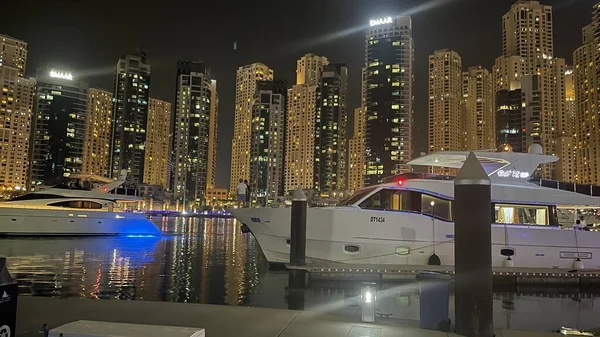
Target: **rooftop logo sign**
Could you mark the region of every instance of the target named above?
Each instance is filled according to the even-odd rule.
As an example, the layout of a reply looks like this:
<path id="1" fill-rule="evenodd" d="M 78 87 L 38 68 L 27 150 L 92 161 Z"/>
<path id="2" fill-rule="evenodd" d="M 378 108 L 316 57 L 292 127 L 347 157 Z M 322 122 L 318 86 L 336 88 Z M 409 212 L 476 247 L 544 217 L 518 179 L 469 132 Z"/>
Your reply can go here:
<path id="1" fill-rule="evenodd" d="M 375 26 L 385 24 L 391 24 L 393 21 L 392 17 L 381 17 L 383 18 L 379 18 L 370 20 L 370 26 Z"/>
<path id="2" fill-rule="evenodd" d="M 60 71 L 59 71 L 52 69 L 49 74 L 50 77 L 55 78 L 63 79 L 68 80 L 73 80 L 72 74 L 70 72 Z"/>

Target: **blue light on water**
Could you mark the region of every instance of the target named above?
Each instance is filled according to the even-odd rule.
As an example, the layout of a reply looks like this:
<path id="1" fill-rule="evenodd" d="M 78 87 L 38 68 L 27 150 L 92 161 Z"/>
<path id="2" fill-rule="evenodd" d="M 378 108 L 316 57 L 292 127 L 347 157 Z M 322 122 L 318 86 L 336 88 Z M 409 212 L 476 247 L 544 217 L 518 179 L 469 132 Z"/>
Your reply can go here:
<path id="1" fill-rule="evenodd" d="M 124 237 L 133 238 L 147 238 L 156 237 L 156 235 L 127 235 Z"/>

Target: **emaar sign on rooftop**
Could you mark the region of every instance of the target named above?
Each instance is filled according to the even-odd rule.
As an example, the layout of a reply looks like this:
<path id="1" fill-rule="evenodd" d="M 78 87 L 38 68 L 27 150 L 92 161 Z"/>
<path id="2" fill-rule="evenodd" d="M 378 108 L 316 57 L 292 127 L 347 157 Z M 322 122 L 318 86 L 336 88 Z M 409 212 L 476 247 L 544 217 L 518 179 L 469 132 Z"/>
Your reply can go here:
<path id="1" fill-rule="evenodd" d="M 61 71 L 52 69 L 49 74 L 51 78 L 56 78 L 68 80 L 73 80 L 72 74 L 69 72 Z"/>
<path id="2" fill-rule="evenodd" d="M 379 18 L 370 20 L 370 26 L 375 26 L 385 24 L 389 24 L 393 22 L 393 21 L 392 17 L 381 17 L 383 18 Z"/>

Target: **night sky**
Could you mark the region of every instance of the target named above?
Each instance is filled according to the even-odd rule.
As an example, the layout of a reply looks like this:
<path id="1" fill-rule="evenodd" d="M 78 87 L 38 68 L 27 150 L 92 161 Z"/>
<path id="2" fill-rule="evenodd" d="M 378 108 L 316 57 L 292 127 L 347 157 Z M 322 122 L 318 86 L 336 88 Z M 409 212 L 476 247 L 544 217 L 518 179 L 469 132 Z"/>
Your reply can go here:
<path id="1" fill-rule="evenodd" d="M 184 1 L 145 1 L 123 0 L 88 1 L 80 0 L 47 1 L 27 0 L 14 1 L 4 0 L 0 23 L 0 32 L 28 42 L 27 76 L 34 76 L 36 67 L 50 65 L 72 69 L 75 77 L 87 82 L 92 86 L 112 90 L 113 71 L 120 54 L 134 52 L 137 48 L 148 53 L 148 62 L 152 67 L 150 96 L 174 103 L 176 60 L 201 60 L 211 67 L 213 78 L 217 80 L 220 105 L 217 188 L 228 186 L 234 108 L 235 72 L 238 66 L 260 61 L 274 69 L 276 78 L 286 79 L 291 86 L 295 81 L 296 60 L 306 53 L 324 55 L 332 62 L 343 62 L 348 65 L 350 78 L 348 110 L 349 116 L 360 101 L 360 70 L 364 64 L 364 29 L 372 17 L 411 14 L 413 21 L 413 35 L 415 43 L 415 95 L 416 151 L 427 151 L 427 58 L 435 49 L 452 48 L 462 56 L 463 68 L 480 64 L 491 70 L 495 58 L 501 55 L 501 17 L 515 1 L 509 0 L 313 0 L 214 1 L 208 0 Z M 566 58 L 568 64 L 572 64 L 572 53 L 581 43 L 581 28 L 590 22 L 592 5 L 600 0 L 544 0 L 540 2 L 554 7 L 554 30 L 555 56 Z M 232 47 L 237 40 L 237 51 Z"/>

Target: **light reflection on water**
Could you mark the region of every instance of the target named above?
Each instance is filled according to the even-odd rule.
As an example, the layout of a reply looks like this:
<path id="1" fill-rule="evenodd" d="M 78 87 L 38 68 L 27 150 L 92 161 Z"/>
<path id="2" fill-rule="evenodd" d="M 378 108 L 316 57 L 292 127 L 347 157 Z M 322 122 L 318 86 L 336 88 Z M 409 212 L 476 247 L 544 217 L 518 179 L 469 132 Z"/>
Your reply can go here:
<path id="1" fill-rule="evenodd" d="M 257 244 L 251 235 L 241 233 L 238 225 L 232 219 L 157 218 L 156 222 L 168 236 L 156 237 L 30 238 L 0 239 L 0 257 L 7 257 L 9 271 L 18 281 L 21 295 L 107 299 L 163 301 L 255 306 L 259 307 L 288 308 L 287 284 L 288 278 L 285 272 L 269 272 L 267 264 Z M 494 321 L 496 327 L 547 331 L 564 326 L 583 328 L 597 327 L 600 314 L 600 298 L 592 294 L 567 293 L 554 298 L 559 290 L 537 289 L 522 294 L 506 293 L 494 295 Z M 348 282 L 313 282 L 310 288 L 304 292 L 304 308 L 359 318 L 360 314 L 355 298 L 359 293 L 359 284 Z M 392 313 L 391 319 L 419 320 L 418 288 L 414 285 L 387 284 L 388 296 L 378 296 L 378 307 L 382 313 Z M 451 317 L 453 310 L 453 298 L 450 302 Z"/>

